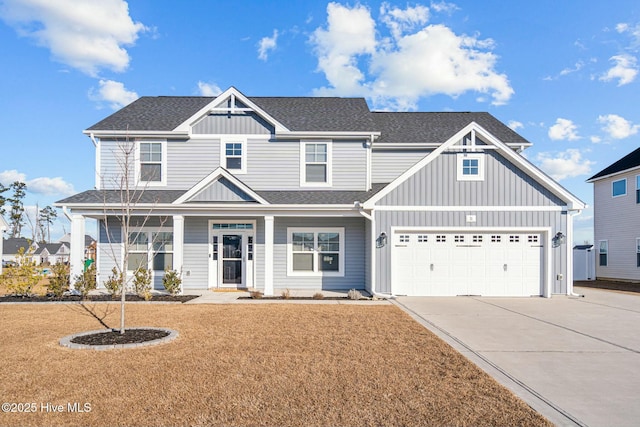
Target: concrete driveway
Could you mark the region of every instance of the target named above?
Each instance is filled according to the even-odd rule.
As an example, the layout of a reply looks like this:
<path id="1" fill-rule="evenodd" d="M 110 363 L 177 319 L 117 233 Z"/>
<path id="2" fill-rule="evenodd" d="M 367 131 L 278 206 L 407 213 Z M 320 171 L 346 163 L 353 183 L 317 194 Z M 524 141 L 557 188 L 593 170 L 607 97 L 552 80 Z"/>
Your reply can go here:
<path id="1" fill-rule="evenodd" d="M 550 298 L 401 297 L 396 300 L 396 304 L 522 398 L 532 407 L 558 425 L 617 426 L 637 426 L 640 422 L 640 294 L 621 293 L 584 288 L 575 289 L 585 297 L 554 296 Z"/>

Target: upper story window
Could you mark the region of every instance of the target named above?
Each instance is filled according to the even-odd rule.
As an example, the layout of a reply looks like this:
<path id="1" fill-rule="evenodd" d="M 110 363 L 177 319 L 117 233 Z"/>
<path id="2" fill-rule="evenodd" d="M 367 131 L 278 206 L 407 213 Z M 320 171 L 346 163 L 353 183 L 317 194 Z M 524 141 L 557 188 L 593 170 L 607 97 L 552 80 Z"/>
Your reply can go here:
<path id="1" fill-rule="evenodd" d="M 636 203 L 639 204 L 640 204 L 640 175 L 637 175 L 636 178 Z"/>
<path id="2" fill-rule="evenodd" d="M 147 185 L 166 185 L 166 143 L 159 141 L 139 141 L 137 147 L 137 157 L 138 161 L 136 162 L 137 174 L 140 183 Z"/>
<path id="3" fill-rule="evenodd" d="M 484 180 L 484 155 L 481 153 L 461 153 L 457 155 L 457 179 L 460 181 L 480 181 Z"/>
<path id="4" fill-rule="evenodd" d="M 319 143 L 303 142 L 301 145 L 301 186 L 327 186 L 331 185 L 331 144 L 327 142 Z"/>
<path id="5" fill-rule="evenodd" d="M 223 167 L 231 172 L 238 173 L 246 173 L 246 146 L 245 141 L 224 141 L 223 139 L 221 146 L 222 150 L 221 157 L 221 164 Z"/>
<path id="6" fill-rule="evenodd" d="M 613 181 L 612 184 L 612 197 L 624 196 L 627 192 L 626 190 L 626 186 L 627 182 L 626 179 L 619 179 L 621 180 Z"/>

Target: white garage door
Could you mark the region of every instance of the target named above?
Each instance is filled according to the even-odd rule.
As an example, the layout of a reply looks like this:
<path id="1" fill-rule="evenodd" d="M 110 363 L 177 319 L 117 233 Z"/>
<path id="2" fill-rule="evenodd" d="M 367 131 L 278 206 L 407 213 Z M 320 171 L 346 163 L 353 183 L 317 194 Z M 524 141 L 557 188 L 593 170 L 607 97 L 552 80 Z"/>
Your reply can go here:
<path id="1" fill-rule="evenodd" d="M 397 295 L 430 296 L 480 295 L 487 296 L 529 296 L 542 294 L 542 279 L 543 253 L 542 236 L 538 233 L 505 232 L 495 233 L 465 233 L 411 232 L 395 231 L 393 238 L 392 292 Z"/>

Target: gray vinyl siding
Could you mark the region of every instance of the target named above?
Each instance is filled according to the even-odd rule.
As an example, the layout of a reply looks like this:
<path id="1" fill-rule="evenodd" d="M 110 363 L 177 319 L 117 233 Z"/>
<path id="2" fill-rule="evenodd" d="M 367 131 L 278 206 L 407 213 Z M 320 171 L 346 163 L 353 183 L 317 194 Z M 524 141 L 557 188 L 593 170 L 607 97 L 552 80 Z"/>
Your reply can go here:
<path id="1" fill-rule="evenodd" d="M 220 139 L 191 139 L 189 140 L 170 140 L 167 144 L 167 186 L 161 188 L 172 189 L 182 189 L 187 190 L 209 175 L 214 170 L 220 165 Z"/>
<path id="2" fill-rule="evenodd" d="M 445 233 L 447 227 L 467 227 L 471 229 L 484 228 L 488 231 L 492 228 L 513 228 L 516 232 L 518 228 L 551 228 L 547 241 L 544 241 L 544 251 L 552 251 L 551 275 L 552 279 L 552 293 L 559 294 L 567 294 L 566 272 L 568 244 L 552 249 L 550 239 L 556 232 L 561 231 L 566 234 L 567 216 L 566 212 L 553 211 L 539 212 L 486 212 L 476 211 L 454 212 L 415 212 L 377 211 L 375 215 L 376 225 L 376 237 L 382 232 L 387 233 L 389 243 L 381 248 L 376 248 L 376 273 L 377 291 L 385 293 L 391 292 L 391 256 L 392 238 L 391 227 L 442 227 Z M 465 221 L 468 214 L 476 215 L 476 223 L 470 224 Z M 560 273 L 564 274 L 561 281 L 556 276 Z M 546 261 L 546 252 L 544 257 Z"/>
<path id="3" fill-rule="evenodd" d="M 271 125 L 261 118 L 255 113 L 237 113 L 233 114 L 219 113 L 215 113 L 205 117 L 193 126 L 192 130 L 194 134 L 273 134 L 275 130 Z"/>
<path id="4" fill-rule="evenodd" d="M 560 199 L 496 152 L 488 151 L 485 155 L 485 179 L 481 181 L 458 181 L 456 153 L 444 153 L 436 158 L 379 201 L 376 205 L 395 206 L 558 206 L 564 204 Z"/>
<path id="5" fill-rule="evenodd" d="M 286 289 L 333 290 L 364 289 L 365 285 L 365 229 L 364 218 L 313 218 L 281 217 L 275 219 L 274 258 L 274 290 Z M 344 252 L 345 260 L 345 277 L 323 277 L 287 276 L 287 227 L 307 227 L 311 228 L 326 227 L 345 227 L 345 248 Z"/>
<path id="6" fill-rule="evenodd" d="M 332 183 L 332 188 L 338 190 L 366 190 L 366 150 L 363 141 L 334 141 L 332 144 L 333 170 Z"/>
<path id="7" fill-rule="evenodd" d="M 185 217 L 184 224 L 183 270 L 183 289 L 207 289 L 208 287 L 209 236 L 208 223 L 209 218 L 205 217 Z"/>
<path id="8" fill-rule="evenodd" d="M 390 182 L 400 175 L 427 155 L 431 151 L 425 150 L 403 150 L 381 149 L 374 149 L 372 152 L 372 183 L 383 183 Z"/>
<path id="9" fill-rule="evenodd" d="M 636 238 L 640 238 L 640 204 L 636 204 L 636 176 L 640 174 L 640 170 L 622 173 L 612 177 L 594 182 L 594 242 L 596 254 L 596 275 L 599 279 L 603 278 L 640 281 L 640 268 L 637 267 Z M 627 194 L 623 196 L 612 197 L 612 182 L 625 178 L 627 182 Z M 608 240 L 608 255 L 607 266 L 599 266 L 599 245 L 601 240 Z"/>
<path id="10" fill-rule="evenodd" d="M 120 189 L 122 185 L 121 177 L 124 175 L 125 165 L 128 165 L 130 186 L 132 188 L 136 186 L 135 167 L 135 153 L 134 146 L 135 142 L 123 140 L 107 139 L 102 139 L 99 146 L 100 152 L 100 168 L 99 173 L 100 187 L 104 189 Z"/>
<path id="11" fill-rule="evenodd" d="M 232 202 L 253 201 L 253 199 L 232 183 L 223 177 L 221 178 L 205 188 L 193 197 L 190 201 L 200 202 L 214 202 L 218 201 L 227 202 Z"/>

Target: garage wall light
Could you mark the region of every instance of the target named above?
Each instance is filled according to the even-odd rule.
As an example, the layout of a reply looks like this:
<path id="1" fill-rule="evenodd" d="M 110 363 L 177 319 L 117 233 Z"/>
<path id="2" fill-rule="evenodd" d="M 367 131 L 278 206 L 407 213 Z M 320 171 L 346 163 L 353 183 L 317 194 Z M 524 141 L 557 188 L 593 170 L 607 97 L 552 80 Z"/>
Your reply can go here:
<path id="1" fill-rule="evenodd" d="M 377 239 L 376 240 L 376 247 L 379 248 L 386 246 L 387 242 L 387 236 L 385 232 L 381 232 Z"/>
<path id="2" fill-rule="evenodd" d="M 566 242 L 566 236 L 561 232 L 557 232 L 555 236 L 552 239 L 553 248 L 558 247 Z"/>

